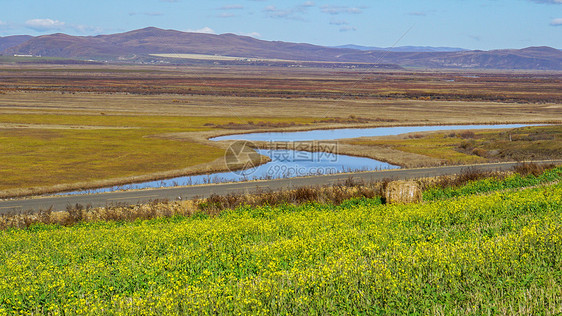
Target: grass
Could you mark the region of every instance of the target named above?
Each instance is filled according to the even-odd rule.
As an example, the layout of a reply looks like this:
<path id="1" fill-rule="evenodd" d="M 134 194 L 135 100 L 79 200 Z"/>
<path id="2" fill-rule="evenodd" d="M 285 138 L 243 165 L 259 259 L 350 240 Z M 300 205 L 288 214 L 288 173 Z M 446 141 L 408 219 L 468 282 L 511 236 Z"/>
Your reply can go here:
<path id="1" fill-rule="evenodd" d="M 48 129 L 37 126 L 30 128 L 14 128 L 0 129 L 0 156 L 2 160 L 2 167 L 0 171 L 0 190 L 42 187 L 64 184 L 81 183 L 97 180 L 116 179 L 187 168 L 210 162 L 224 156 L 224 148 L 190 141 L 178 141 L 149 137 L 156 134 L 175 132 L 186 132 L 211 130 L 206 124 L 224 124 L 236 119 L 228 117 L 186 117 L 174 116 L 74 115 L 57 113 L 59 114 L 0 114 L 0 123 L 25 124 L 49 124 Z M 275 124 L 286 122 L 311 122 L 306 119 L 294 119 L 249 117 L 242 120 L 251 121 L 264 121 Z M 85 129 L 67 129 L 71 125 L 79 125 Z M 112 129 L 106 127 L 129 127 L 130 129 Z"/>
<path id="2" fill-rule="evenodd" d="M 481 155 L 488 158 L 495 159 L 525 160 L 538 159 L 559 159 L 562 155 L 562 124 L 556 126 L 534 127 L 527 127 L 511 130 L 507 130 L 500 133 L 485 133 L 480 136 L 476 135 L 472 141 L 461 143 L 459 147 L 472 152 L 474 154 Z"/>
<path id="3" fill-rule="evenodd" d="M 96 222 L 67 227 L 52 225 L 36 225 L 24 230 L 17 229 L 0 232 L 0 314 L 199 314 L 208 313 L 231 314 L 549 314 L 562 313 L 561 287 L 562 247 L 562 184 L 549 183 L 535 188 L 491 192 L 485 195 L 465 192 L 455 198 L 409 205 L 383 205 L 379 198 L 349 199 L 340 205 L 311 203 L 260 207 L 243 206 L 212 217 L 202 213 L 189 217 L 180 216 L 132 222 Z"/>
<path id="4" fill-rule="evenodd" d="M 560 121 L 558 78 L 553 75 L 542 75 L 487 73 L 477 78 L 464 78 L 464 73 L 373 72 L 309 69 L 292 69 L 257 67 L 182 67 L 75 65 L 69 67 L 53 65 L 6 65 L 0 67 L 0 123 L 71 125 L 135 127 L 129 130 L 97 130 L 25 129 L 11 130 L 0 127 L 0 160 L 7 163 L 0 168 L 0 191 L 19 190 L 17 195 L 27 195 L 46 190 L 20 191 L 26 188 L 39 186 L 53 190 L 52 185 L 64 183 L 65 188 L 76 188 L 78 178 L 82 187 L 92 181 L 114 181 L 105 185 L 131 183 L 131 177 L 186 168 L 202 169 L 197 165 L 222 156 L 216 145 L 189 136 L 158 140 L 146 136 L 236 128 L 268 128 L 303 125 L 330 127 L 491 123 Z M 433 165 L 436 159 L 425 160 L 395 151 L 388 150 L 376 157 L 384 161 L 400 160 L 398 164 L 407 166 L 409 161 L 420 162 L 424 165 Z M 365 146 L 360 152 L 349 146 L 345 154 L 358 152 L 363 156 L 381 152 L 380 147 L 374 150 Z M 480 102 L 489 99 L 488 94 L 519 103 Z M 418 94 L 438 91 L 447 95 L 433 95 L 430 102 Z M 464 153 L 454 153 L 467 161 L 477 161 L 478 157 Z M 479 102 L 458 102 L 434 100 L 475 100 Z M 455 83 L 448 83 L 443 79 L 456 79 Z M 133 157 L 137 162 L 121 159 Z M 464 95 L 468 92 L 484 95 Z M 28 142 L 30 146 L 23 145 L 21 140 Z M 537 96 L 536 90 L 545 91 Z"/>
<path id="5" fill-rule="evenodd" d="M 0 172 L 0 189 L 39 187 L 60 184 L 126 177 L 163 171 L 174 170 L 209 162 L 222 156 L 225 150 L 196 143 L 177 142 L 148 138 L 144 138 L 146 131 L 105 131 L 107 130 L 42 132 L 17 130 L 15 131 L 0 131 L 1 154 L 4 168 Z"/>
<path id="6" fill-rule="evenodd" d="M 499 130 L 455 132 L 421 133 L 411 134 L 407 137 L 392 137 L 373 139 L 358 139 L 344 142 L 352 145 L 373 146 L 384 146 L 401 151 L 423 155 L 439 159 L 448 164 L 460 164 L 481 163 L 491 161 L 514 161 L 559 159 L 562 155 L 562 124 L 553 126 L 542 126 L 528 127 L 506 130 Z"/>
<path id="7" fill-rule="evenodd" d="M 454 178 L 446 177 L 439 178 L 435 183 L 426 184 L 423 196 L 424 200 L 429 201 L 456 197 L 479 193 L 486 193 L 501 190 L 514 189 L 535 186 L 547 183 L 559 182 L 562 177 L 562 169 L 560 167 L 545 171 L 544 166 L 539 166 L 535 164 L 520 164 L 514 168 L 516 173 L 509 176 L 494 175 L 491 172 L 487 178 L 486 173 L 474 172 L 468 171 Z"/>
<path id="8" fill-rule="evenodd" d="M 57 90 L 56 85 L 66 86 L 78 84 L 87 91 L 88 74 L 83 74 L 84 78 L 74 81 L 71 76 L 64 81 L 46 78 L 41 83 L 21 79 L 22 83 L 31 88 L 38 88 L 35 93 L 16 91 L 13 85 L 6 89 L 0 88 L 0 112 L 11 113 L 24 109 L 28 111 L 79 111 L 91 114 L 107 113 L 126 115 L 147 114 L 169 116 L 230 116 L 235 123 L 237 117 L 279 117 L 287 119 L 294 117 L 312 117 L 316 119 L 347 118 L 351 114 L 360 119 L 370 119 L 372 125 L 384 126 L 402 124 L 438 125 L 443 124 L 518 123 L 560 121 L 560 106 L 551 104 L 507 104 L 484 102 L 475 102 L 461 103 L 441 101 L 370 100 L 355 100 L 348 97 L 336 98 L 322 98 L 311 86 L 308 98 L 302 98 L 297 95 L 285 99 L 282 94 L 275 97 L 249 96 L 245 95 L 245 91 L 254 90 L 254 85 L 268 80 L 243 82 L 236 78 L 224 78 L 220 83 L 239 83 L 240 94 L 223 95 L 220 88 L 211 83 L 207 77 L 190 79 L 198 84 L 209 83 L 203 87 L 217 94 L 204 96 L 189 93 L 191 83 L 182 84 L 173 78 L 146 83 L 135 79 L 126 79 L 111 76 L 107 78 L 100 74 L 100 80 L 107 84 L 112 84 L 105 92 L 87 93 L 73 92 L 69 89 Z M 158 94 L 156 90 L 147 95 L 128 93 L 129 85 L 137 89 L 161 86 L 165 87 L 180 86 L 188 91 L 183 94 Z M 5 79 L 7 83 L 19 79 Z M 345 83 L 351 85 L 353 81 Z"/>
<path id="9" fill-rule="evenodd" d="M 365 140 L 361 139 L 346 141 L 344 142 L 352 145 L 371 146 L 382 146 L 410 153 L 419 154 L 442 160 L 449 163 L 460 163 L 467 164 L 483 162 L 486 160 L 482 158 L 453 150 L 458 143 L 458 139 L 444 138 L 442 134 L 430 134 L 430 135 L 404 139 L 389 139 Z"/>

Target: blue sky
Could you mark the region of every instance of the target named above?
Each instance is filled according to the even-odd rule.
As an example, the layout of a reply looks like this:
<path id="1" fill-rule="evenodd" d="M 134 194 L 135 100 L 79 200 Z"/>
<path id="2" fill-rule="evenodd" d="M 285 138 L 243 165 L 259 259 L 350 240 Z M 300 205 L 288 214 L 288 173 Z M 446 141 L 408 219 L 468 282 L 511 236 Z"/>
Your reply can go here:
<path id="1" fill-rule="evenodd" d="M 279 1 L 257 0 L 215 0 L 201 1 L 179 0 L 100 0 L 92 1 L 62 0 L 0 0 L 0 36 L 24 34 L 39 35 L 60 32 L 75 35 L 91 35 L 117 33 L 150 26 L 176 30 L 249 35 L 260 39 L 310 43 L 322 45 L 352 44 L 383 47 L 412 45 L 421 46 L 444 46 L 477 49 L 519 48 L 531 46 L 551 46 L 562 50 L 562 0 L 419 0 L 323 1 L 291 0 Z"/>

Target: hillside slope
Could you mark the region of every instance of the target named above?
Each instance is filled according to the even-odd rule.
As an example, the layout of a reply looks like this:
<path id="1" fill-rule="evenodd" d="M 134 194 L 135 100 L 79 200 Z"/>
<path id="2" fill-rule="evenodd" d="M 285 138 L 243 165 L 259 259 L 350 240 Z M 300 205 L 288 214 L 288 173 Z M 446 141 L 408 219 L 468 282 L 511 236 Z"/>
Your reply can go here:
<path id="1" fill-rule="evenodd" d="M 152 54 L 199 54 L 229 56 L 249 58 L 276 59 L 307 61 L 368 63 L 395 64 L 402 66 L 428 68 L 521 69 L 544 70 L 562 70 L 562 50 L 546 47 L 533 47 L 517 50 L 467 51 L 441 52 L 409 52 L 353 49 L 349 48 L 333 48 L 309 44 L 259 40 L 251 37 L 225 33 L 220 35 L 184 32 L 173 30 L 166 30 L 150 27 L 118 34 L 80 37 L 58 33 L 31 38 L 15 46 L 6 43 L 3 50 L 5 54 L 31 54 L 40 56 L 87 59 L 117 60 Z"/>
<path id="2" fill-rule="evenodd" d="M 34 37 L 26 35 L 25 35 L 18 35 L 14 36 L 0 37 L 0 52 L 19 45 L 24 43 Z"/>

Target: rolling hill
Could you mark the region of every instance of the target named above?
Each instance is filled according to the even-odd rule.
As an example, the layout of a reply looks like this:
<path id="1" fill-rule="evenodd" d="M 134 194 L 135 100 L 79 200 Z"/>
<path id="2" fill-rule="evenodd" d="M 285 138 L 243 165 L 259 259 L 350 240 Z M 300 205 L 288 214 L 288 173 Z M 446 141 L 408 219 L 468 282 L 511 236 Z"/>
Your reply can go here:
<path id="1" fill-rule="evenodd" d="M 259 40 L 251 37 L 232 34 L 223 34 L 219 35 L 185 32 L 149 27 L 128 32 L 108 35 L 90 36 L 72 36 L 60 33 L 35 37 L 16 37 L 0 38 L 0 51 L 7 55 L 18 54 L 29 54 L 37 56 L 115 61 L 120 60 L 146 60 L 150 57 L 152 61 L 161 57 L 149 56 L 153 54 L 196 54 L 228 56 L 257 59 L 276 59 L 300 61 L 335 62 L 382 64 L 394 64 L 407 67 L 428 68 L 503 69 L 562 70 L 562 50 L 546 47 L 533 47 L 515 50 L 469 51 L 430 51 L 419 49 L 412 51 L 390 51 L 327 47 L 309 44 Z"/>
<path id="2" fill-rule="evenodd" d="M 32 36 L 24 35 L 18 35 L 14 36 L 0 37 L 0 52 L 4 51 L 5 50 L 19 45 L 33 38 Z"/>

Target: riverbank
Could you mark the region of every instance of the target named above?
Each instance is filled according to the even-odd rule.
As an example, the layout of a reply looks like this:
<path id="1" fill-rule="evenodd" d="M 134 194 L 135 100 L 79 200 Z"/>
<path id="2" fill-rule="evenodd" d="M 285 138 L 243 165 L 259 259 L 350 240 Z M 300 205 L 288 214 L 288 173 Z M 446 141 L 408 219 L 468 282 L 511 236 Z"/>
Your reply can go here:
<path id="1" fill-rule="evenodd" d="M 256 69 L 242 74 L 225 69 L 168 68 L 157 70 L 153 68 L 130 69 L 126 66 L 115 68 L 60 69 L 10 66 L 0 72 L 3 79 L 0 89 L 0 180 L 0 190 L 19 195 L 103 186 L 110 183 L 116 185 L 145 180 L 155 180 L 181 175 L 203 173 L 207 170 L 227 170 L 216 166 L 203 166 L 223 157 L 225 150 L 206 138 L 228 134 L 281 130 L 286 131 L 403 125 L 439 125 L 495 123 L 553 123 L 561 121 L 562 106 L 552 94 L 561 94 L 556 88 L 556 77 L 530 74 L 504 74 L 509 80 L 457 92 L 469 92 L 470 100 L 437 99 L 438 91 L 431 92 L 431 98 L 408 97 L 409 93 L 425 92 L 434 80 L 449 87 L 441 92 L 451 92 L 461 81 L 453 83 L 441 79 L 461 74 L 431 73 L 390 73 L 368 74 L 378 79 L 365 82 L 363 74 L 355 71 L 285 70 L 280 73 Z M 373 146 L 349 148 L 342 144 L 343 154 L 360 155 L 413 168 L 413 162 L 428 166 L 438 164 L 439 160 L 398 152 L 391 146 L 379 146 L 377 156 L 369 156 Z M 537 81 L 549 87 L 549 92 L 537 99 Z M 285 92 L 270 90 L 273 81 Z M 139 89 L 138 82 L 146 82 L 150 90 Z M 73 75 L 82 78 L 72 84 L 68 81 Z M 390 82 L 397 85 L 390 92 L 385 90 Z M 365 88 L 365 84 L 376 86 L 384 81 L 384 87 Z M 479 80 L 495 82 L 488 74 Z M 265 83 L 269 88 L 265 90 L 253 89 Z M 120 78 L 121 85 L 113 85 L 115 78 Z M 518 82 L 517 92 L 513 92 L 513 82 Z M 486 88 L 494 88 L 494 94 L 488 94 Z M 500 96 L 495 102 L 483 101 Z M 527 97 L 521 97 L 521 91 L 527 91 Z M 240 86 L 240 79 L 249 84 Z M 196 166 L 201 167 L 199 172 L 192 170 Z M 206 80 L 199 80 L 204 73 Z M 414 85 L 405 89 L 404 84 Z M 481 96 L 472 98 L 475 92 Z"/>
<path id="2" fill-rule="evenodd" d="M 214 182 L 228 182 L 234 179 L 224 172 L 236 169 L 240 169 L 248 163 L 242 162 L 237 168 L 227 164 L 224 159 L 219 158 L 209 164 L 204 164 L 184 169 L 150 174 L 141 176 L 71 184 L 40 188 L 5 191 L 0 192 L 0 197 L 7 198 L 53 193 L 80 191 L 101 192 L 99 188 L 106 188 L 101 191 L 132 188 L 155 187 Z M 333 143 L 337 146 L 319 146 L 313 142 L 304 147 L 303 150 L 313 152 L 322 151 L 337 155 L 346 155 L 373 159 L 377 161 L 408 168 L 415 168 L 448 165 L 504 161 L 509 161 L 509 159 L 486 159 L 480 156 L 463 154 L 470 159 L 451 160 L 441 156 L 428 154 L 420 149 L 416 152 L 404 150 L 400 147 L 392 147 L 383 142 L 384 137 L 371 138 L 364 137 L 356 139 L 343 139 Z M 224 132 L 220 131 L 203 131 L 205 132 L 173 133 L 149 137 L 164 138 L 168 140 L 195 142 L 202 144 L 209 144 L 208 139 Z M 421 135 L 430 135 L 441 132 L 433 130 L 424 132 L 411 132 L 397 136 L 386 136 L 395 139 L 399 138 L 420 144 Z M 273 150 L 287 145 L 287 142 L 271 142 L 257 141 L 253 143 L 259 148 Z M 379 126 L 374 129 L 383 129 L 395 134 L 406 131 L 403 126 L 397 127 Z M 272 160 L 263 154 L 260 158 L 254 158 L 249 165 L 262 165 Z M 296 132 L 302 136 L 302 127 L 294 127 L 280 129 L 275 132 L 291 133 Z M 433 127 L 446 129 L 478 128 L 478 126 L 461 126 L 439 125 Z M 233 141 L 222 141 L 210 142 L 221 148 L 227 148 Z M 195 181 L 189 179 L 189 176 L 206 175 L 201 179 Z M 559 135 L 554 131 L 554 144 L 560 144 Z M 329 130 L 308 129 L 315 133 L 322 131 L 331 132 Z M 270 178 L 271 174 L 264 174 L 256 178 Z M 369 130 L 362 126 L 356 130 L 363 132 Z M 307 172 L 297 173 L 297 176 L 306 176 Z M 535 159 L 540 160 L 544 158 L 538 153 Z M 250 178 L 238 178 L 238 181 L 252 179 Z M 270 132 L 258 131 L 265 136 Z M 354 132 L 347 127 L 347 134 Z M 236 135 L 249 136 L 249 134 L 244 133 Z M 321 172 L 328 173 L 323 168 Z M 495 127 L 503 127 L 502 124 Z"/>

